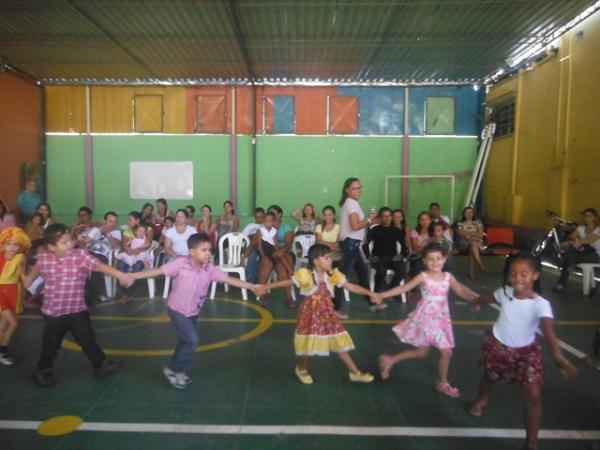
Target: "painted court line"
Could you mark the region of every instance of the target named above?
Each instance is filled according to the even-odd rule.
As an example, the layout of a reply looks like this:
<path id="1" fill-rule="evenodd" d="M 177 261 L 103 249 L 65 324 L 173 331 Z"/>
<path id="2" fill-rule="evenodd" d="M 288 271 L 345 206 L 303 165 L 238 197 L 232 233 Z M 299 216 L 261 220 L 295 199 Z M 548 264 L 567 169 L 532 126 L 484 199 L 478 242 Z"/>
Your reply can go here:
<path id="1" fill-rule="evenodd" d="M 394 437 L 457 437 L 507 439 L 521 439 L 525 437 L 525 431 L 520 429 L 486 428 L 415 427 L 371 427 L 349 426 L 293 425 L 224 425 L 200 424 L 126 423 L 85 422 L 76 430 L 81 431 L 110 432 L 140 432 L 186 434 L 264 435 L 316 435 Z M 572 440 L 600 440 L 600 431 L 594 430 L 541 430 L 539 436 L 543 439 Z M 42 422 L 30 421 L 16 421 L 2 420 L 0 424 L 0 429 L 9 430 L 37 430 Z"/>

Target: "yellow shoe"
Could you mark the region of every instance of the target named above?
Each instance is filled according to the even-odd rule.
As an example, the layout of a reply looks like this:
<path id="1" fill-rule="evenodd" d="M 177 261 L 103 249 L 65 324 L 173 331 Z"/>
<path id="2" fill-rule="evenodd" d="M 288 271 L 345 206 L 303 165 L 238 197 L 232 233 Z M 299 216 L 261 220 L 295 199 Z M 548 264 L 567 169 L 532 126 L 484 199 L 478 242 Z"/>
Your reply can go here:
<path id="1" fill-rule="evenodd" d="M 313 383 L 313 379 L 312 377 L 307 370 L 300 370 L 298 366 L 296 366 L 295 369 L 295 374 L 301 383 L 306 384 L 308 385 Z"/>
<path id="2" fill-rule="evenodd" d="M 365 373 L 359 371 L 359 372 L 355 373 L 349 372 L 349 377 L 350 381 L 355 382 L 369 383 L 373 381 L 374 380 L 374 376 L 369 373 Z"/>

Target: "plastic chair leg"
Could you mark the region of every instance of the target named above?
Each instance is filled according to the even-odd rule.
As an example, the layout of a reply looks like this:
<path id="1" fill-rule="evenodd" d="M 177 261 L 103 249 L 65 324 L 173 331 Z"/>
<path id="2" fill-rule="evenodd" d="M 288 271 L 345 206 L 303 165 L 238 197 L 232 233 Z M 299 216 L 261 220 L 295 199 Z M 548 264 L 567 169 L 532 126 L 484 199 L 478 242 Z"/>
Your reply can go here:
<path id="1" fill-rule="evenodd" d="M 149 298 L 152 299 L 155 297 L 155 279 L 153 278 L 149 278 L 147 281 L 148 286 Z"/>
<path id="2" fill-rule="evenodd" d="M 168 296 L 170 285 L 170 277 L 166 276 L 165 279 L 165 281 L 163 293 L 163 297 L 165 300 Z"/>

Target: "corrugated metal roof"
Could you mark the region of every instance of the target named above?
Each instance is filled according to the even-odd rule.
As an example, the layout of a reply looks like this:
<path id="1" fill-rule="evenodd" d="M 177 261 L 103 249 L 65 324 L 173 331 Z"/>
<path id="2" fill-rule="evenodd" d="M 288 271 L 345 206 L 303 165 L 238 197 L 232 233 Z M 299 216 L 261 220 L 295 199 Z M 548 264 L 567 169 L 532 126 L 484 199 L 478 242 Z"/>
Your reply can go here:
<path id="1" fill-rule="evenodd" d="M 258 79 L 304 79 L 364 81 L 424 81 L 433 80 L 464 81 L 479 80 L 495 71 L 526 47 L 549 35 L 597 1 L 593 0 L 336 0 L 293 1 L 279 0 L 212 1 L 190 0 L 2 0 L 0 14 L 0 58 L 39 79 L 147 79 L 160 80 L 237 79 L 254 77 Z"/>

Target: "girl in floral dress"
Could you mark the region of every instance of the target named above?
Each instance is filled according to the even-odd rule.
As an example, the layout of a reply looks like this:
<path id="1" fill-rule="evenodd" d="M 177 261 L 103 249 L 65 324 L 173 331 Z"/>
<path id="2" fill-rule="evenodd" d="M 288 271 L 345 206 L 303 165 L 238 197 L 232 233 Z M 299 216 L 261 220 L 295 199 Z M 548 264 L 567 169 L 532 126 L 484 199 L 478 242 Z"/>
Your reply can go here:
<path id="1" fill-rule="evenodd" d="M 378 303 L 382 301 L 381 296 L 357 285 L 348 282 L 343 274 L 337 269 L 332 269 L 331 249 L 325 245 L 317 244 L 310 248 L 308 256 L 308 268 L 302 268 L 296 271 L 292 279 L 285 280 L 266 285 L 266 289 L 295 286 L 299 287 L 301 294 L 305 296 L 299 307 L 297 323 L 294 339 L 295 350 L 299 360 L 294 372 L 301 383 L 312 384 L 314 380 L 308 371 L 308 364 L 310 356 L 329 356 L 330 352 L 336 352 L 349 371 L 349 379 L 354 382 L 371 383 L 374 378 L 371 374 L 359 371 L 348 352 L 354 349 L 353 341 L 340 320 L 334 312 L 332 299 L 335 287 L 343 287 L 353 293 L 370 296 L 373 302 Z"/>
<path id="2" fill-rule="evenodd" d="M 407 318 L 392 328 L 394 332 L 402 342 L 415 347 L 393 355 L 380 355 L 379 364 L 381 377 L 384 381 L 389 378 L 391 368 L 399 362 L 417 358 L 421 359 L 427 356 L 432 345 L 440 350 L 440 356 L 438 364 L 438 378 L 434 383 L 434 389 L 441 394 L 455 398 L 460 396 L 459 390 L 448 382 L 447 376 L 454 346 L 454 340 L 448 302 L 448 293 L 451 288 L 457 295 L 469 301 L 473 301 L 477 298 L 478 294 L 461 284 L 449 273 L 442 270 L 447 259 L 447 250 L 443 247 L 436 243 L 430 243 L 423 248 L 423 261 L 426 269 L 406 284 L 382 293 L 383 298 L 396 296 L 420 286 L 422 297 L 415 309 Z"/>

